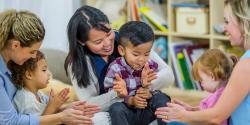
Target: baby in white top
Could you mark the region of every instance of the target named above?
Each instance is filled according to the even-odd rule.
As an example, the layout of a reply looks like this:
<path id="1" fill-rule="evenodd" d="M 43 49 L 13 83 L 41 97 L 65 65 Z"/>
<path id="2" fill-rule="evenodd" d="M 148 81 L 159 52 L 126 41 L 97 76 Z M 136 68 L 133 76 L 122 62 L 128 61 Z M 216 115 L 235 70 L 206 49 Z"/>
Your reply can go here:
<path id="1" fill-rule="evenodd" d="M 37 51 L 37 56 L 28 60 L 21 65 L 15 64 L 14 62 L 10 62 L 8 63 L 8 67 L 12 73 L 12 80 L 15 85 L 18 89 L 15 96 L 13 100 L 18 112 L 24 114 L 31 114 L 44 115 L 57 113 L 60 109 L 62 105 L 66 102 L 69 97 L 68 96 L 69 90 L 68 88 L 62 89 L 59 93 L 55 94 L 52 88 L 50 95 L 49 97 L 38 90 L 45 88 L 46 88 L 48 83 L 49 83 L 50 74 L 48 70 L 47 63 L 43 54 L 39 51 Z"/>

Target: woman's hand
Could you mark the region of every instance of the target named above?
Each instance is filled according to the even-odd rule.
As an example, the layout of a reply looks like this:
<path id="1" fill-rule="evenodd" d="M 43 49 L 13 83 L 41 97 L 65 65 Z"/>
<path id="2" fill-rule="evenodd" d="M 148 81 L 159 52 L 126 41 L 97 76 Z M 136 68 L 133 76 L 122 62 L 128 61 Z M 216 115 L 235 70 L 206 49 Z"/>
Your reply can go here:
<path id="1" fill-rule="evenodd" d="M 79 110 L 71 109 L 73 108 L 69 108 L 59 113 L 63 124 L 77 125 L 80 124 L 88 125 L 92 125 L 93 122 L 92 122 L 91 118 L 90 118 L 86 116 L 84 116 L 84 112 Z"/>
<path id="2" fill-rule="evenodd" d="M 157 118 L 161 118 L 164 122 L 177 121 L 184 121 L 184 116 L 186 112 L 185 108 L 177 104 L 171 103 L 167 103 L 167 107 L 162 107 L 157 109 L 155 113 L 155 116 L 156 114 Z"/>
<path id="3" fill-rule="evenodd" d="M 146 63 L 142 71 L 141 76 L 142 85 L 145 89 L 146 88 L 151 85 L 151 81 L 157 78 L 157 76 L 155 72 L 151 69 L 150 68 L 148 64 L 149 63 Z"/>
<path id="4" fill-rule="evenodd" d="M 143 87 L 139 88 L 136 92 L 136 96 L 137 95 L 142 98 L 145 99 L 149 99 L 153 96 L 152 95 L 150 91 L 148 88 L 141 88 Z"/>
<path id="5" fill-rule="evenodd" d="M 75 101 L 77 102 L 72 102 L 71 106 L 69 107 L 74 109 L 76 110 L 83 111 L 83 115 L 88 117 L 91 118 L 95 115 L 94 114 L 100 111 L 100 107 L 97 105 L 92 104 L 88 104 L 84 101 Z"/>
<path id="6" fill-rule="evenodd" d="M 113 88 L 118 94 L 119 97 L 123 98 L 127 96 L 128 94 L 128 92 L 126 86 L 126 82 L 117 74 L 115 74 L 115 78 Z"/>

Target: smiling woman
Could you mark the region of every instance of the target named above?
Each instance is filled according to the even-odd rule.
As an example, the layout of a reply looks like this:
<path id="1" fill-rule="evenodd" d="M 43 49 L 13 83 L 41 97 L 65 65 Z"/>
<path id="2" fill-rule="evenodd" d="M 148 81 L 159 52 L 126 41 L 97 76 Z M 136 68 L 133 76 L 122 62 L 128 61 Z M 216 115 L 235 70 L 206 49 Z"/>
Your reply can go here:
<path id="1" fill-rule="evenodd" d="M 34 18 L 35 16 L 34 14 L 24 11 L 18 13 L 13 10 L 12 10 L 1 14 L 0 23 L 1 21 L 1 27 L 2 25 L 0 32 L 1 32 L 0 43 L 0 49 L 5 56 L 5 62 L 12 60 L 18 64 L 22 64 L 27 60 L 32 57 L 36 57 L 36 51 L 40 48 L 41 44 L 41 42 L 44 38 L 45 32 L 45 30 L 41 22 L 38 18 Z M 5 53 L 7 52 L 8 54 Z"/>
<path id="2" fill-rule="evenodd" d="M 11 125 L 16 125 L 20 124 L 29 125 L 34 125 L 59 124 L 63 124 L 61 123 L 70 124 L 91 124 L 91 121 L 84 116 L 82 111 L 70 108 L 56 114 L 42 116 L 40 117 L 36 115 L 32 114 L 22 114 L 17 112 L 12 102 L 17 89 L 14 85 L 11 78 L 12 78 L 10 70 L 7 68 L 7 64 L 11 61 L 19 65 L 24 64 L 27 60 L 31 58 L 35 58 L 44 38 L 45 32 L 44 26 L 38 17 L 34 14 L 30 12 L 26 11 L 22 11 L 18 12 L 15 10 L 8 10 L 1 13 L 0 16 L 0 67 L 0 96 L 1 100 L 0 107 L 0 124 Z M 80 105 L 83 103 L 79 102 L 80 103 L 74 105 Z"/>

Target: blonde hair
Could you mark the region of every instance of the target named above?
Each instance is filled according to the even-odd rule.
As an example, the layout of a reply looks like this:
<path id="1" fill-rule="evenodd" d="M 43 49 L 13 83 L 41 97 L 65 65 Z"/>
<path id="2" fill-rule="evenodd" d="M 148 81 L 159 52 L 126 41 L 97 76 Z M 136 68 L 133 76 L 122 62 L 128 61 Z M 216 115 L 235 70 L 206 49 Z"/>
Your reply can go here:
<path id="1" fill-rule="evenodd" d="M 231 7 L 233 15 L 234 15 L 239 23 L 240 27 L 243 31 L 244 39 L 245 40 L 244 43 L 244 47 L 245 49 L 249 49 L 250 47 L 250 12 L 249 14 L 250 10 L 250 0 L 225 0 L 225 3 L 226 7 L 229 6 Z"/>
<path id="2" fill-rule="evenodd" d="M 15 39 L 19 41 L 22 47 L 30 47 L 33 43 L 40 42 L 44 39 L 45 34 L 45 30 L 43 25 L 40 19 L 34 14 L 30 12 L 26 11 L 22 11 L 18 12 L 15 10 L 8 10 L 6 11 L 1 13 L 0 16 L 0 51 L 6 47 L 11 39 Z"/>
<path id="3" fill-rule="evenodd" d="M 201 78 L 198 71 L 202 71 L 208 74 L 211 73 L 215 76 L 215 80 L 221 80 L 226 81 L 228 80 L 230 76 L 234 66 L 237 62 L 237 58 L 234 56 L 228 57 L 225 53 L 218 49 L 210 49 L 203 53 L 200 58 L 197 59 L 192 68 L 192 73 L 194 80 L 199 81 L 201 81 Z"/>

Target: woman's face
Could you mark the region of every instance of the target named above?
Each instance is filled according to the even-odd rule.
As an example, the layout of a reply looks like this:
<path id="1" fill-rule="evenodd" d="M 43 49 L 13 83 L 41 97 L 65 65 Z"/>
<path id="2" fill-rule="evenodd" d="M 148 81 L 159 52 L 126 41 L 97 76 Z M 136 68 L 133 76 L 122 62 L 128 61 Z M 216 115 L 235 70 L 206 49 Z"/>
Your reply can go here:
<path id="1" fill-rule="evenodd" d="M 89 49 L 90 51 L 103 57 L 104 57 L 108 56 L 112 54 L 114 49 L 114 42 L 115 34 L 113 30 L 109 30 L 111 31 L 107 33 L 103 31 L 95 29 L 96 28 L 92 28 L 89 32 L 89 39 L 86 43 L 86 45 Z"/>
<path id="2" fill-rule="evenodd" d="M 235 16 L 233 15 L 232 10 L 230 6 L 231 5 L 227 5 L 225 8 L 224 12 L 225 28 L 224 26 L 226 34 L 229 36 L 229 39 L 232 46 L 235 46 L 244 47 L 244 38 L 242 32 L 242 31 L 238 22 Z"/>
<path id="3" fill-rule="evenodd" d="M 17 64 L 21 65 L 26 61 L 31 58 L 35 58 L 37 53 L 37 51 L 40 47 L 42 42 L 37 42 L 32 45 L 30 46 L 32 47 L 22 47 L 20 46 L 20 42 L 18 41 L 14 42 L 16 43 L 12 43 L 15 45 L 12 45 L 11 49 L 12 47 L 12 49 L 10 53 L 10 59 L 13 61 Z"/>

